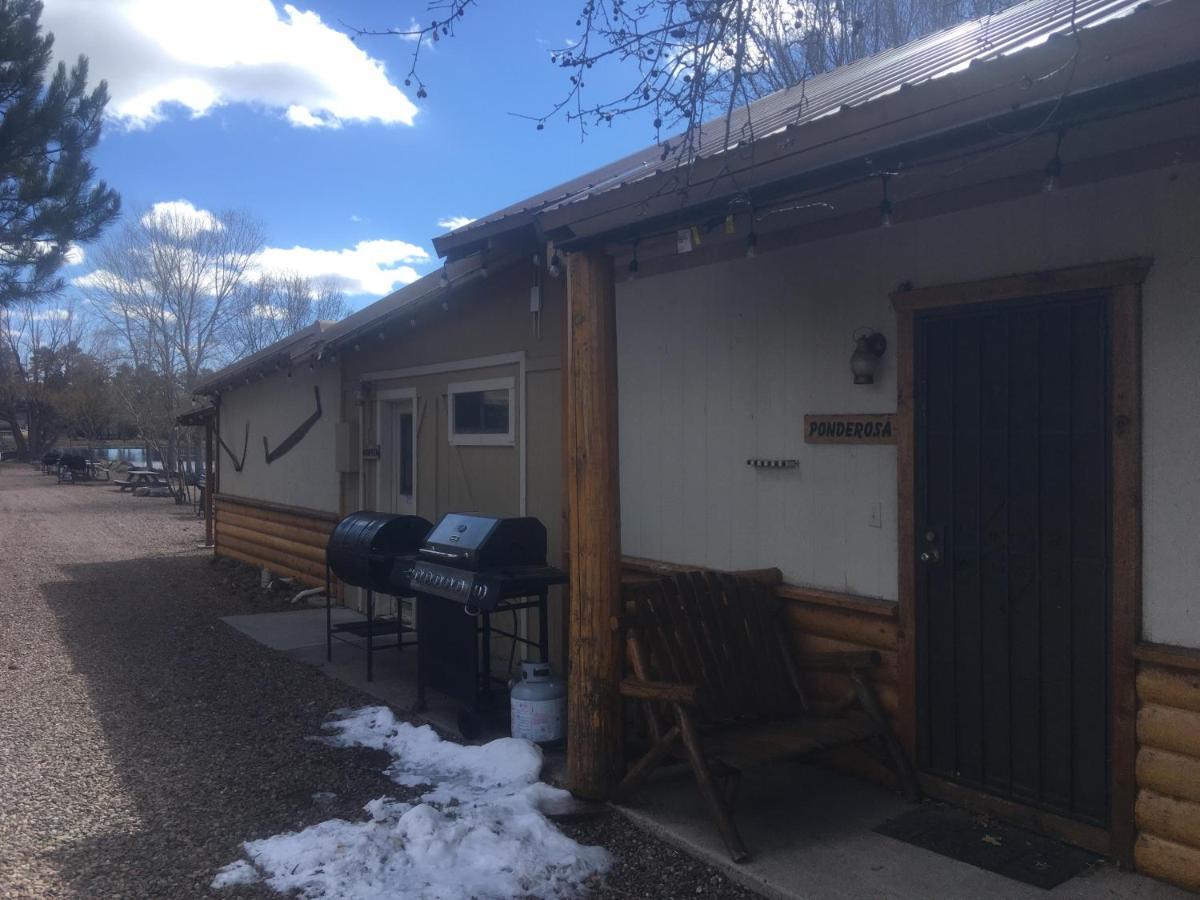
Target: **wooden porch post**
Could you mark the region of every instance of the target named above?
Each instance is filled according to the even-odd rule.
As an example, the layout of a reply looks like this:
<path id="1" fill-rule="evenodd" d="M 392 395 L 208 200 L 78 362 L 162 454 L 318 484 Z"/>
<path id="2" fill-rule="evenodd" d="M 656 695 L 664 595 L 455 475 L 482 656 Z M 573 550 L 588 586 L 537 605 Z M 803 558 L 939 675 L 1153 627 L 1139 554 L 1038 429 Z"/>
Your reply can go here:
<path id="1" fill-rule="evenodd" d="M 206 546 L 212 546 L 214 542 L 213 537 L 213 513 L 214 509 L 213 494 L 216 486 L 214 481 L 213 462 L 215 411 L 205 425 L 205 483 L 204 498 L 205 542 Z"/>
<path id="2" fill-rule="evenodd" d="M 618 691 L 620 675 L 620 635 L 613 624 L 620 611 L 620 564 L 615 293 L 612 260 L 599 249 L 570 253 L 568 259 L 567 334 L 566 348 L 567 394 L 564 443 L 567 466 L 568 540 L 570 563 L 568 738 L 568 786 L 575 794 L 597 798 L 609 796 L 622 772 L 621 706 Z"/>

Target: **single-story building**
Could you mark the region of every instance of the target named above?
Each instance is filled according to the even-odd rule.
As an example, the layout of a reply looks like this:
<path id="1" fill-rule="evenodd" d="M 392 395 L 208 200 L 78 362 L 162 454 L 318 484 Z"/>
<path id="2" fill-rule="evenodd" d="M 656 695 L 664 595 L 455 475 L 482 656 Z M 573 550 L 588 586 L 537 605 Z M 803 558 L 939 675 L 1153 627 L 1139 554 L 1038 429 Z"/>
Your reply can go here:
<path id="1" fill-rule="evenodd" d="M 879 691 L 928 793 L 997 814 L 1105 853 L 1161 878 L 1200 889 L 1200 485 L 1194 462 L 1200 412 L 1193 348 L 1200 343 L 1200 253 L 1200 5 L 1179 0 L 1036 0 L 925 38 L 760 100 L 735 114 L 729 148 L 723 123 L 702 133 L 697 157 L 677 164 L 652 147 L 435 240 L 450 261 L 503 241 L 551 239 L 567 270 L 565 449 L 571 571 L 570 782 L 580 793 L 606 795 L 622 770 L 619 632 L 621 570 L 699 566 L 723 569 L 781 568 L 781 589 L 801 649 L 875 648 L 883 654 Z M 812 689 L 837 694 L 845 685 L 825 681 Z"/>
<path id="2" fill-rule="evenodd" d="M 216 554 L 287 576 L 307 586 L 324 585 L 324 545 L 340 511 L 340 481 L 333 465 L 337 423 L 341 404 L 341 376 L 337 367 L 318 359 L 322 334 L 331 323 L 317 322 L 207 377 L 194 387 L 194 394 L 211 399 L 215 412 L 210 495 L 213 506 L 213 539 Z"/>
<path id="3" fill-rule="evenodd" d="M 453 262 L 336 323 L 317 323 L 212 375 L 197 386 L 196 393 L 214 398 L 216 408 L 215 553 L 317 586 L 324 585 L 325 545 L 334 523 L 350 512 L 368 510 L 418 515 L 435 522 L 448 512 L 537 516 L 547 527 L 550 562 L 562 561 L 561 367 L 563 284 L 547 278 L 544 258 L 523 252 L 481 253 Z M 552 661 L 564 666 L 562 603 L 551 602 L 548 624 Z M 526 611 L 518 623 L 518 632 L 538 636 L 536 612 Z M 343 593 L 347 604 L 362 610 L 366 593 L 351 587 Z M 510 647 L 498 639 L 495 655 L 507 663 Z M 391 598 L 381 598 L 380 612 L 392 614 Z"/>
<path id="4" fill-rule="evenodd" d="M 282 356 L 226 374 L 220 397 L 221 464 L 217 540 L 225 495 L 335 516 L 365 507 L 436 517 L 453 509 L 539 516 L 570 570 L 569 661 L 569 782 L 579 794 L 607 796 L 623 770 L 621 572 L 694 567 L 782 570 L 781 596 L 800 650 L 878 649 L 875 687 L 928 792 L 1090 847 L 1166 880 L 1200 889 L 1200 552 L 1200 477 L 1193 462 L 1200 412 L 1193 348 L 1200 343 L 1200 253 L 1200 5 L 1184 0 L 1031 0 L 1012 9 L 887 51 L 736 110 L 727 147 L 724 121 L 702 131 L 695 159 L 668 160 L 653 146 L 435 239 L 450 285 L 436 272 L 322 332 L 307 357 L 338 399 L 326 448 L 303 476 L 321 483 L 302 499 L 251 468 L 227 474 L 261 418 L 274 446 L 306 420 L 313 396 L 292 387 L 244 404 L 236 396 L 286 378 Z M 819 697 L 845 692 L 836 677 L 808 684 Z M 877 775 L 869 760 L 841 754 L 831 762 Z M 305 407 L 262 413 L 283 392 Z"/>
<path id="5" fill-rule="evenodd" d="M 492 250 L 454 262 L 332 326 L 324 333 L 321 359 L 335 362 L 341 374 L 343 446 L 358 449 L 339 453 L 341 513 L 365 509 L 419 515 L 434 523 L 449 512 L 472 512 L 500 516 L 536 516 L 547 528 L 549 562 L 562 561 L 561 366 L 564 290 L 561 281 L 546 278 L 547 262 L 533 251 L 499 254 Z M 548 610 L 552 662 L 564 665 L 562 605 L 557 597 Z M 518 632 L 537 636 L 536 613 L 527 611 L 518 624 Z M 510 648 L 498 641 L 493 652 L 507 662 Z"/>

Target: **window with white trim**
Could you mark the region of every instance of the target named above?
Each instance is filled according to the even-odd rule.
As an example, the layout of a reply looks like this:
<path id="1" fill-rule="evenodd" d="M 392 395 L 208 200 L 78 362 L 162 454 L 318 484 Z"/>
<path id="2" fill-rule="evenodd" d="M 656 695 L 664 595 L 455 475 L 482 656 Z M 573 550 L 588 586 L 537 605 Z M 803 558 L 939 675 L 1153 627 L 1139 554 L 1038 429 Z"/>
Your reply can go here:
<path id="1" fill-rule="evenodd" d="M 477 381 L 450 384 L 448 388 L 449 440 L 452 445 L 514 445 L 515 394 L 513 377 Z"/>

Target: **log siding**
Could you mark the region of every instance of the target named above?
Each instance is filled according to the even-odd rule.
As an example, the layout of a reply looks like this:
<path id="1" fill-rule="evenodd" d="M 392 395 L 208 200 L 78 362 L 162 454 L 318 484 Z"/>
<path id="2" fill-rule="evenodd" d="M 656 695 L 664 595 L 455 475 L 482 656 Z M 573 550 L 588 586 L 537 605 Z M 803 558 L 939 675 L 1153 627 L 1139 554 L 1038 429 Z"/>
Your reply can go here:
<path id="1" fill-rule="evenodd" d="M 1134 858 L 1137 869 L 1147 875 L 1200 892 L 1200 673 L 1187 650 L 1153 645 L 1141 645 L 1136 683 L 1138 694 L 1135 822 L 1137 830 Z"/>
<path id="2" fill-rule="evenodd" d="M 325 547 L 337 519 L 334 514 L 226 495 L 216 494 L 215 499 L 215 554 L 292 578 L 305 586 L 324 587 Z"/>

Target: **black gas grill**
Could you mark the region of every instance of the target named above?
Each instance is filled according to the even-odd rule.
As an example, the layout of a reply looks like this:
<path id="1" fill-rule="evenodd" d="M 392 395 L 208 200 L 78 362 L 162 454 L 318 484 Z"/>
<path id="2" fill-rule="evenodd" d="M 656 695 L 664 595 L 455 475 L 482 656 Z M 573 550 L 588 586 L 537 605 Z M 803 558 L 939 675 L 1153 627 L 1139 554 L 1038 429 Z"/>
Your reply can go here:
<path id="1" fill-rule="evenodd" d="M 489 705 L 493 686 L 506 681 L 491 674 L 491 641 L 495 634 L 536 649 L 542 662 L 548 661 L 547 605 L 549 588 L 567 582 L 565 571 L 546 565 L 547 539 L 545 526 L 533 517 L 502 518 L 450 513 L 430 532 L 411 567 L 396 566 L 392 574 L 393 590 L 414 594 L 417 598 L 418 654 L 418 705 L 424 706 L 426 687 L 432 687 L 469 705 L 459 715 L 460 728 L 468 738 L 477 730 L 477 714 Z M 518 634 L 516 612 L 535 608 L 539 615 L 539 636 L 536 642 Z M 512 613 L 512 630 L 495 627 L 494 618 L 498 613 Z"/>
<path id="2" fill-rule="evenodd" d="M 438 523 L 420 548 L 409 576 L 410 589 L 423 594 L 461 603 L 473 612 L 492 611 L 506 598 L 525 595 L 539 587 L 529 579 L 548 578 L 553 585 L 561 572 L 546 566 L 547 541 L 546 530 L 540 521 L 533 517 L 497 518 L 450 513 Z"/>
<path id="3" fill-rule="evenodd" d="M 547 565 L 547 534 L 543 523 L 532 517 L 506 518 L 449 513 L 433 529 L 424 518 L 361 511 L 340 520 L 327 544 L 327 611 L 332 599 L 330 575 L 367 590 L 367 621 L 334 625 L 327 612 L 327 654 L 331 654 L 332 638 L 347 634 L 366 639 L 368 679 L 373 676 L 374 637 L 394 633 L 399 647 L 407 646 L 403 637 L 413 630 L 399 618 L 381 623 L 374 618 L 375 593 L 417 599 L 418 708 L 424 708 L 427 686 L 467 704 L 458 717 L 463 736 L 472 737 L 478 729 L 478 713 L 490 704 L 493 686 L 506 680 L 492 676 L 492 638 L 497 635 L 536 650 L 542 663 L 548 660 L 547 612 L 549 588 L 567 582 L 565 571 Z M 529 609 L 538 610 L 538 640 L 518 635 L 517 612 Z M 511 614 L 511 630 L 496 626 L 496 615 Z"/>

